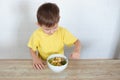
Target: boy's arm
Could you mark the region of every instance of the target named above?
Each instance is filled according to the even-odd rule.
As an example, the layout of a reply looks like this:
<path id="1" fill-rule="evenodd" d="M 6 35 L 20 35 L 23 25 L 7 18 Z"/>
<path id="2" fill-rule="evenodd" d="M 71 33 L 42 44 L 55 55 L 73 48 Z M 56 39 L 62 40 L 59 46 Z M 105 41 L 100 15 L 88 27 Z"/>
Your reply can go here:
<path id="1" fill-rule="evenodd" d="M 70 56 L 71 59 L 80 59 L 80 41 L 78 39 L 74 44 L 74 48 L 73 52 Z"/>
<path id="2" fill-rule="evenodd" d="M 78 40 L 73 44 L 75 45 L 74 52 L 78 53 L 79 55 L 80 51 L 80 41 Z"/>
<path id="3" fill-rule="evenodd" d="M 45 68 L 43 60 L 37 56 L 36 51 L 33 51 L 30 47 L 30 51 L 33 61 L 33 67 L 36 69 L 44 69 Z"/>

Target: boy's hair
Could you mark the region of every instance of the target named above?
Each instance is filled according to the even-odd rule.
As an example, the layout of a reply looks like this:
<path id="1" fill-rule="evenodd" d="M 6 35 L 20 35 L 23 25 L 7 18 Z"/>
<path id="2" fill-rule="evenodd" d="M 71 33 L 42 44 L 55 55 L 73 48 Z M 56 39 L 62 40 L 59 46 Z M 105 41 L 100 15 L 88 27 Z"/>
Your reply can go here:
<path id="1" fill-rule="evenodd" d="M 38 9 L 37 14 L 37 19 L 39 24 L 41 25 L 45 25 L 46 27 L 50 27 L 55 25 L 55 24 L 59 22 L 59 9 L 57 5 L 53 3 L 46 3 L 42 4 Z"/>

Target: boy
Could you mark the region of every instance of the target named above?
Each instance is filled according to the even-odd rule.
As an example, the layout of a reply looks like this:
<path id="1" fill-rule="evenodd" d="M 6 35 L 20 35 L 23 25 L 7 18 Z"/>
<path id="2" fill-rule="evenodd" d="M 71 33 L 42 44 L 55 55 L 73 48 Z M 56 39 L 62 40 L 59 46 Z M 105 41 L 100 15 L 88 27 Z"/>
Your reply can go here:
<path id="1" fill-rule="evenodd" d="M 59 9 L 57 5 L 53 3 L 46 3 L 42 4 L 38 9 L 37 14 L 38 25 L 41 27 L 39 28 L 34 32 L 30 38 L 29 42 L 28 43 L 28 47 L 30 48 L 30 52 L 32 56 L 33 62 L 33 67 L 36 69 L 40 69 L 40 70 L 45 68 L 44 63 L 45 65 L 45 61 L 49 55 L 50 56 L 52 54 L 64 54 L 64 44 L 69 46 L 74 44 L 75 47 L 74 50 L 70 56 L 70 58 L 75 59 L 79 59 L 80 57 L 80 41 L 75 37 L 68 31 L 65 28 L 58 26 L 58 23 L 60 18 L 59 13 Z M 38 55 L 36 54 L 38 51 Z"/>

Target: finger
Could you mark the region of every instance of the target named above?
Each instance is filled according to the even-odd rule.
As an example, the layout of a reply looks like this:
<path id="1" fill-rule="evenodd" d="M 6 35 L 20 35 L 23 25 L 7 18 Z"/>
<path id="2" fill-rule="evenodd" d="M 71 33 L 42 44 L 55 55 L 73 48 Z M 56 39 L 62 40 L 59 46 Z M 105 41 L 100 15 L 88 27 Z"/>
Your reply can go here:
<path id="1" fill-rule="evenodd" d="M 35 63 L 34 65 L 33 63 L 33 68 L 36 69 Z"/>
<path id="2" fill-rule="evenodd" d="M 40 70 L 44 69 L 44 65 L 42 64 L 37 64 L 37 66 L 38 66 Z"/>
<path id="3" fill-rule="evenodd" d="M 33 65 L 34 69 L 38 69 L 37 65 L 35 64 Z"/>
<path id="4" fill-rule="evenodd" d="M 72 59 L 72 54 L 70 54 L 69 58 Z"/>
<path id="5" fill-rule="evenodd" d="M 47 64 L 46 61 L 43 61 L 43 65 L 46 65 Z"/>
<path id="6" fill-rule="evenodd" d="M 77 59 L 80 59 L 80 55 L 77 55 Z"/>
<path id="7" fill-rule="evenodd" d="M 80 59 L 80 57 L 78 56 L 74 56 L 75 59 Z"/>
<path id="8" fill-rule="evenodd" d="M 80 59 L 80 56 L 78 56 L 77 59 Z"/>
<path id="9" fill-rule="evenodd" d="M 40 64 L 41 68 L 44 69 L 45 68 L 44 64 Z"/>
<path id="10" fill-rule="evenodd" d="M 41 71 L 43 68 L 41 64 L 37 64 L 37 65 Z"/>
<path id="11" fill-rule="evenodd" d="M 42 63 L 45 65 L 48 63 L 44 62 Z"/>
<path id="12" fill-rule="evenodd" d="M 41 66 L 40 68 L 38 64 L 35 64 L 36 69 L 41 69 Z"/>

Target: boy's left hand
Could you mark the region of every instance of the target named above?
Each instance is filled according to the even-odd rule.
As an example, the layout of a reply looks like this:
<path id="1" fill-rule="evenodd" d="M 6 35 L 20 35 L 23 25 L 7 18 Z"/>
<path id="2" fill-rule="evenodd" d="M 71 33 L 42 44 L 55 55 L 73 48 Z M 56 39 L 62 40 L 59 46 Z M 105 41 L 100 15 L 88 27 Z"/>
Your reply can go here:
<path id="1" fill-rule="evenodd" d="M 80 59 L 80 53 L 74 52 L 71 54 L 70 55 L 70 59 Z"/>

